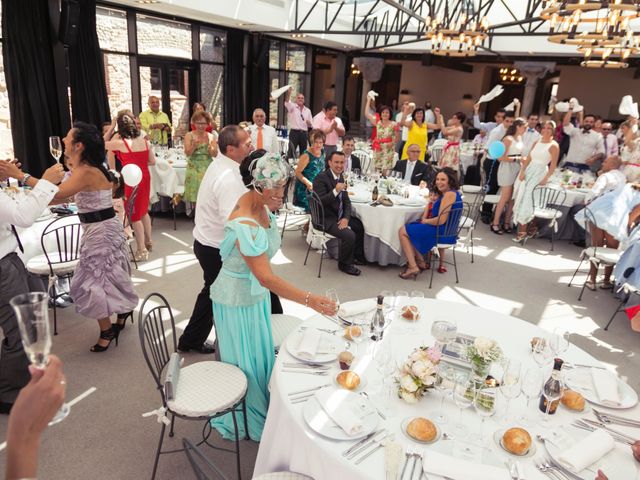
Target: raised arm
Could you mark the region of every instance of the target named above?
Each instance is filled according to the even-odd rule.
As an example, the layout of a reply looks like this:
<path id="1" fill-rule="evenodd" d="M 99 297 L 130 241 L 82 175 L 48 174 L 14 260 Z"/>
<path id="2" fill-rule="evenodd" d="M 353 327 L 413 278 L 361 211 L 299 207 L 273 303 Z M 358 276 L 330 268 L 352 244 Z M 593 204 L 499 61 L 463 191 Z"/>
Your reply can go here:
<path id="1" fill-rule="evenodd" d="M 189 133 L 185 134 L 184 141 L 184 152 L 187 157 L 191 156 L 196 149 L 197 147 L 197 142 L 195 136 L 192 132 L 187 132 Z"/>
<path id="2" fill-rule="evenodd" d="M 377 120 L 375 116 L 369 113 L 369 108 L 371 104 L 372 100 L 371 98 L 367 98 L 367 102 L 365 104 L 364 111 L 364 115 L 366 119 L 368 119 L 374 126 L 377 122 Z"/>

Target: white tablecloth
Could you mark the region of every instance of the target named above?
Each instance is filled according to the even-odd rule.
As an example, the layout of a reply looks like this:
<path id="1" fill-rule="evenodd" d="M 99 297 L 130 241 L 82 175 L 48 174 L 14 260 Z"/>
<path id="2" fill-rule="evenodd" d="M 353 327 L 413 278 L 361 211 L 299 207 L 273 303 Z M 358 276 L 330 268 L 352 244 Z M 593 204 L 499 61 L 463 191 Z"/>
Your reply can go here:
<path id="1" fill-rule="evenodd" d="M 288 401 L 287 393 L 332 382 L 331 377 L 282 373 L 282 362 L 295 361 L 285 348 L 281 348 L 270 382 L 271 394 L 269 411 L 256 462 L 254 475 L 285 470 L 306 474 L 317 480 L 331 479 L 372 480 L 384 478 L 384 453 L 380 450 L 358 465 L 342 456 L 342 452 L 355 442 L 342 442 L 325 439 L 310 429 L 302 417 L 304 403 L 292 404 Z M 402 362 L 415 347 L 422 345 L 433 345 L 434 339 L 428 334 L 435 318 L 455 318 L 460 332 L 493 338 L 499 342 L 507 357 L 521 359 L 523 369 L 536 366 L 530 354 L 530 339 L 543 333 L 539 327 L 516 318 L 468 305 L 429 299 L 414 303 L 420 307 L 421 319 L 415 324 L 417 333 L 410 334 L 406 329 L 409 325 L 403 320 L 394 320 L 388 328 L 383 343 L 387 342 L 395 362 Z M 431 392 L 418 403 L 411 405 L 394 398 L 396 414 L 379 423 L 378 428 L 383 426 L 396 435 L 394 440 L 405 447 L 412 445 L 441 452 L 455 442 L 441 440 L 431 445 L 418 445 L 409 441 L 400 430 L 401 419 L 416 415 L 430 417 L 440 404 L 440 394 Z M 507 457 L 491 439 L 494 431 L 508 426 L 495 417 L 487 420 L 485 425 L 486 447 L 492 451 L 483 458 L 488 462 L 502 467 Z M 367 341 L 358 346 L 357 360 L 363 364 L 366 391 L 370 392 L 380 377 L 369 355 L 363 352 L 371 342 Z M 597 365 L 598 361 L 572 344 L 562 357 L 567 361 Z M 444 403 L 449 422 L 442 429 L 448 433 L 453 433 L 453 428 L 458 419 L 458 410 L 448 398 Z M 550 420 L 552 426 L 568 424 L 580 416 L 560 408 Z M 468 408 L 462 415 L 470 433 L 479 433 L 481 418 Z M 526 470 L 526 480 L 547 479 L 544 475 L 533 468 L 533 458 L 520 458 Z M 334 329 L 335 324 L 320 316 L 315 316 L 304 323 Z M 511 401 L 510 411 L 519 417 L 524 407 L 523 397 Z M 636 405 L 633 409 L 624 411 L 622 415 L 632 418 L 640 418 L 640 408 Z M 635 463 L 627 446 L 616 443 L 616 448 L 626 453 L 629 462 Z M 532 434 L 542 433 L 548 427 L 530 428 Z M 545 452 L 541 442 L 535 441 L 539 453 Z M 537 401 L 533 400 L 531 414 L 537 412 Z M 430 480 L 442 480 L 439 476 L 428 474 Z M 338 372 L 335 364 L 333 374 Z"/>
<path id="2" fill-rule="evenodd" d="M 184 187 L 186 172 L 186 162 L 177 162 L 170 164 L 165 160 L 158 159 L 156 165 L 149 167 L 151 182 L 150 199 L 152 204 L 158 201 L 158 195 L 170 197 L 177 193 L 181 194 L 184 193 Z"/>

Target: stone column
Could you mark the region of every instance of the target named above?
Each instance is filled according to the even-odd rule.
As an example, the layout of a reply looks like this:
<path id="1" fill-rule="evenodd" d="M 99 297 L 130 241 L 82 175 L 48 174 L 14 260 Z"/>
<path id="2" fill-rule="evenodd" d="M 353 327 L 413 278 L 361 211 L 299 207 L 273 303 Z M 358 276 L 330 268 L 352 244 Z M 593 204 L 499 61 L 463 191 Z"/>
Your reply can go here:
<path id="1" fill-rule="evenodd" d="M 363 89 L 361 103 L 362 110 L 367 101 L 367 92 L 371 90 L 372 84 L 380 80 L 385 63 L 384 58 L 372 57 L 355 57 L 353 62 L 361 72 L 363 80 Z M 366 120 L 365 115 L 361 115 L 361 123 L 364 128 Z"/>
<path id="2" fill-rule="evenodd" d="M 519 61 L 514 63 L 514 67 L 518 69 L 522 76 L 526 78 L 525 89 L 521 107 L 521 116 L 527 116 L 532 113 L 533 104 L 539 79 L 543 77 L 549 72 L 553 71 L 556 65 L 555 62 L 549 62 Z"/>

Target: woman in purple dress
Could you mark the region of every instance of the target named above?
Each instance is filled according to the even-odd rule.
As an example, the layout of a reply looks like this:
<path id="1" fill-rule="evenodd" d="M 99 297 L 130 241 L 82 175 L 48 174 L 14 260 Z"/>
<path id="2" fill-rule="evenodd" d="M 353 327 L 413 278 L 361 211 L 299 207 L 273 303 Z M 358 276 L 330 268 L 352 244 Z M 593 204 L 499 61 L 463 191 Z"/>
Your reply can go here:
<path id="1" fill-rule="evenodd" d="M 72 279 L 70 293 L 75 303 L 77 312 L 87 317 L 97 319 L 100 327 L 99 341 L 90 350 L 94 352 L 106 351 L 112 340 L 116 340 L 128 316 L 133 319 L 132 311 L 139 302 L 130 277 L 130 271 L 123 228 L 113 209 L 111 176 L 103 164 L 105 153 L 104 142 L 96 127 L 82 122 L 77 122 L 63 140 L 65 161 L 72 173 L 69 179 L 60 185 L 55 201 L 65 201 L 73 196 L 77 205 L 83 231 L 79 260 Z M 110 316 L 117 313 L 117 321 L 112 326 Z"/>

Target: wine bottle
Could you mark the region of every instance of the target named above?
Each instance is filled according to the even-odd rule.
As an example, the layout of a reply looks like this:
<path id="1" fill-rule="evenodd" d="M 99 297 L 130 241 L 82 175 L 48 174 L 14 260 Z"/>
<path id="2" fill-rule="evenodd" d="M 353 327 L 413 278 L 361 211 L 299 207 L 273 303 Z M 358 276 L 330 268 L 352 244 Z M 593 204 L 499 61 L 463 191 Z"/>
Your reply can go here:
<path id="1" fill-rule="evenodd" d="M 376 310 L 372 319 L 370 328 L 371 334 L 371 339 L 375 341 L 382 339 L 384 326 L 385 326 L 385 320 L 383 310 L 383 296 L 378 294 L 377 299 L 377 305 Z"/>
<path id="2" fill-rule="evenodd" d="M 375 202 L 378 200 L 378 189 L 377 185 L 375 185 L 372 192 L 372 201 Z"/>
<path id="3" fill-rule="evenodd" d="M 543 413 L 555 414 L 562 395 L 562 390 L 561 377 L 562 379 L 561 369 L 563 364 L 563 360 L 555 357 L 553 370 L 550 377 L 544 385 L 540 399 L 539 408 Z"/>

